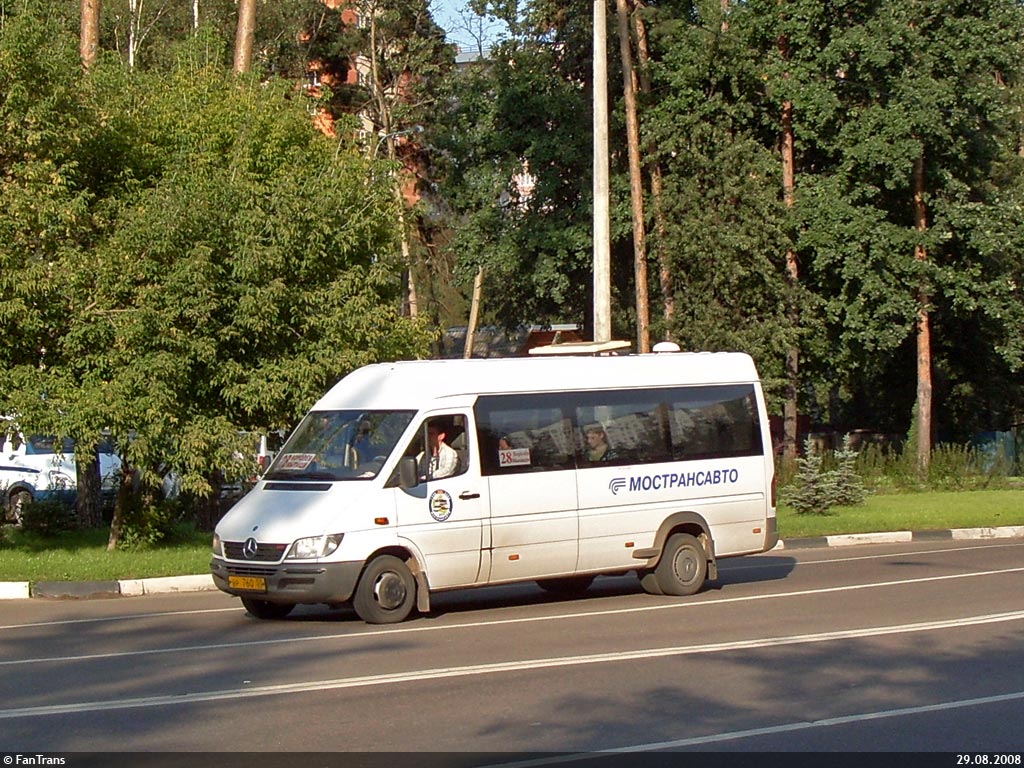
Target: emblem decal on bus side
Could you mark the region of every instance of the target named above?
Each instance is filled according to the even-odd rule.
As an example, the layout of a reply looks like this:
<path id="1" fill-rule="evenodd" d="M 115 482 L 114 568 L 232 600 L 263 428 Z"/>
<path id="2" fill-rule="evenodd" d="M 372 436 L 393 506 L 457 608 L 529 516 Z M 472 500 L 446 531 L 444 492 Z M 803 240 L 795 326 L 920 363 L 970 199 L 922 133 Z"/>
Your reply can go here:
<path id="1" fill-rule="evenodd" d="M 430 497 L 428 502 L 430 515 L 438 522 L 444 522 L 451 516 L 453 509 L 453 501 L 450 494 L 442 489 L 438 489 L 433 492 Z"/>

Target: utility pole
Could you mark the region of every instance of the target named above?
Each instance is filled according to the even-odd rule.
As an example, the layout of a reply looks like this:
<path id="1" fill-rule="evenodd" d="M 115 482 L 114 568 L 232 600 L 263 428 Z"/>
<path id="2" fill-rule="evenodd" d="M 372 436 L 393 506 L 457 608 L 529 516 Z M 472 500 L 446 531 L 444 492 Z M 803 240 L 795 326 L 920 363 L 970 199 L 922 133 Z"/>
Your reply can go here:
<path id="1" fill-rule="evenodd" d="M 593 263 L 594 342 L 611 341 L 610 236 L 610 197 L 608 147 L 609 143 L 608 110 L 606 0 L 594 0 L 593 7 Z"/>

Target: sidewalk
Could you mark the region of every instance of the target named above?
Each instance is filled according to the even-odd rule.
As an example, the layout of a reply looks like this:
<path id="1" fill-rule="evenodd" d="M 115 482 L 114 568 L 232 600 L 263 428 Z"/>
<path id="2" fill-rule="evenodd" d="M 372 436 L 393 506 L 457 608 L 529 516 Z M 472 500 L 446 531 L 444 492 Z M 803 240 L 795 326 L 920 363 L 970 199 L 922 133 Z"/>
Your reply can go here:
<path id="1" fill-rule="evenodd" d="M 81 599 L 103 597 L 127 597 L 151 594 L 208 591 L 216 589 L 209 574 L 129 580 L 89 582 L 0 582 L 0 600 L 7 599 L 49 598 L 54 599 Z M 935 530 L 914 532 L 910 531 L 837 535 L 781 541 L 772 551 L 850 546 L 864 544 L 904 543 L 908 542 L 1024 538 L 1024 526 L 1007 526 L 1005 527 Z"/>

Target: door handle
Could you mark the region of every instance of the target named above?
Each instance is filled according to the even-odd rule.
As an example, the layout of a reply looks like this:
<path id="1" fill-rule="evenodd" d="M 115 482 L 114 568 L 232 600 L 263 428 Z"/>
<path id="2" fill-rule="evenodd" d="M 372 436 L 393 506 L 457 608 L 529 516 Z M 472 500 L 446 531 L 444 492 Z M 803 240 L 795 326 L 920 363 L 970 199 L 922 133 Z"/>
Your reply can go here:
<path id="1" fill-rule="evenodd" d="M 462 492 L 459 497 L 462 500 L 467 500 L 479 498 L 480 494 L 478 493 L 467 491 Z"/>

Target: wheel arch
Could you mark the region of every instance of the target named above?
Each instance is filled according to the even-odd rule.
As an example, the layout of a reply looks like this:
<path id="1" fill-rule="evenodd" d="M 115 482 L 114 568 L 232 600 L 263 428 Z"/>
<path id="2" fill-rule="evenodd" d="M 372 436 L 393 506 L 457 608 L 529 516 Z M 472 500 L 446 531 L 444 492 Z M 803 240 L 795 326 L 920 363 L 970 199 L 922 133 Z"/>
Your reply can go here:
<path id="1" fill-rule="evenodd" d="M 717 565 L 714 541 L 709 525 L 701 514 L 691 511 L 681 511 L 669 515 L 660 525 L 651 548 L 636 550 L 632 556 L 646 561 L 640 568 L 644 570 L 655 568 L 661 557 L 666 543 L 670 536 L 677 533 L 686 533 L 695 537 L 703 546 L 707 560 L 707 579 L 717 579 Z"/>
<path id="2" fill-rule="evenodd" d="M 381 547 L 373 552 L 365 561 L 362 570 L 378 556 L 387 555 L 393 556 L 403 560 L 411 572 L 416 583 L 416 608 L 421 613 L 430 612 L 430 596 L 429 583 L 421 555 L 405 542 L 401 544 L 395 544 Z"/>

